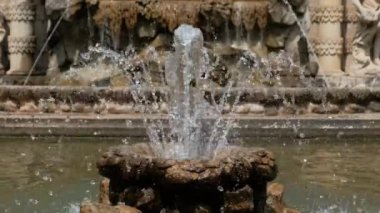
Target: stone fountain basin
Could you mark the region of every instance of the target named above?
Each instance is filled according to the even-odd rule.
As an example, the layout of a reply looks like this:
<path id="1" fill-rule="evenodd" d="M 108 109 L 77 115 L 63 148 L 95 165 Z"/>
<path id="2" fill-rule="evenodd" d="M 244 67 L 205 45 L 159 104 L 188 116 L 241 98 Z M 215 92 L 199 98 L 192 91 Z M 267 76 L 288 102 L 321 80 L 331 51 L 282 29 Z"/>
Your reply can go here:
<path id="1" fill-rule="evenodd" d="M 165 159 L 157 157 L 149 144 L 145 143 L 128 145 L 111 148 L 108 152 L 104 153 L 101 159 L 96 163 L 100 174 L 110 180 L 109 193 L 111 203 L 114 204 L 121 202 L 140 208 L 141 198 L 131 198 L 130 194 L 131 190 L 137 194 L 145 194 L 141 192 L 149 188 L 151 191 L 152 203 L 155 198 L 160 197 L 160 207 L 155 207 L 154 211 L 158 211 L 161 208 L 169 206 L 177 206 L 180 202 L 191 203 L 207 203 L 215 210 L 227 205 L 227 198 L 232 198 L 234 204 L 243 202 L 246 209 L 265 205 L 266 193 L 266 183 L 275 179 L 277 172 L 277 168 L 274 157 L 272 153 L 263 149 L 253 148 L 246 148 L 231 146 L 217 150 L 213 159 L 207 160 L 199 159 L 183 160 Z M 250 196 L 241 196 L 248 193 Z"/>

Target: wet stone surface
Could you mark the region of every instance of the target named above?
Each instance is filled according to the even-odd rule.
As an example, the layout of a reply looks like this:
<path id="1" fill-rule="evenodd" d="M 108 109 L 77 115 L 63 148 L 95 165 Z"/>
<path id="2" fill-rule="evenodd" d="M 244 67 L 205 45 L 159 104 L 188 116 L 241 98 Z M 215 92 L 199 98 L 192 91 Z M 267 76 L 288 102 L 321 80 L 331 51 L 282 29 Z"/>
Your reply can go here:
<path id="1" fill-rule="evenodd" d="M 193 212 L 201 206 L 214 212 L 218 211 L 222 208 L 229 209 L 233 212 L 244 212 L 253 209 L 258 212 L 264 209 L 266 196 L 266 184 L 277 176 L 277 168 L 273 154 L 263 149 L 232 147 L 221 148 L 211 160 L 176 160 L 156 158 L 149 144 L 135 144 L 137 145 L 116 147 L 105 153 L 96 165 L 101 175 L 110 179 L 109 192 L 109 198 L 112 204 L 122 202 L 140 209 L 144 212 L 155 212 L 166 208 L 171 209 L 175 208 L 180 211 L 188 211 Z"/>

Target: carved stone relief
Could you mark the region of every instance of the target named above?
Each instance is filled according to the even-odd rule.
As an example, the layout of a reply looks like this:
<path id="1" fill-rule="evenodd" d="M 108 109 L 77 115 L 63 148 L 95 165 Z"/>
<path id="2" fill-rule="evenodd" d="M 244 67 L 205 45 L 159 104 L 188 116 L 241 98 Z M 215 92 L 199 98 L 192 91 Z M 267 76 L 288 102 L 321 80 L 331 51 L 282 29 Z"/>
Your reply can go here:
<path id="1" fill-rule="evenodd" d="M 80 51 L 85 51 L 89 45 L 103 40 L 101 33 L 105 35 L 109 32 L 112 41 L 111 48 L 120 50 L 131 44 L 143 46 L 151 43 L 164 35 L 171 38 L 173 30 L 182 23 L 192 24 L 202 29 L 208 42 L 214 39 L 226 46 L 249 48 L 260 57 L 267 57 L 272 52 L 283 50 L 293 59 L 294 63 L 310 71 L 311 76 L 319 70 L 325 75 L 341 75 L 345 72 L 354 75 L 376 74 L 380 73 L 380 41 L 379 0 L 289 0 L 290 6 L 285 4 L 283 0 L 210 0 L 206 1 L 124 0 L 71 0 L 69 5 L 64 0 L 2 0 L 0 4 L 3 13 L 0 17 L 0 73 L 9 67 L 8 75 L 27 75 L 30 70 L 38 52 L 60 16 L 66 14 L 65 18 L 53 36 L 44 54 L 45 62 L 40 61 L 36 68 L 44 73 L 48 70 L 58 72 L 67 70 L 71 65 L 75 65 Z M 247 46 L 236 43 L 240 39 L 246 39 Z M 304 34 L 309 34 L 309 39 L 305 39 Z M 1 62 L 6 59 L 5 67 Z"/>
<path id="2" fill-rule="evenodd" d="M 374 0 L 352 0 L 353 4 L 355 7 L 359 15 L 359 24 L 352 45 L 352 57 L 353 55 L 352 73 L 357 75 L 372 74 L 376 74 L 380 73 L 380 8 L 380 1 Z"/>

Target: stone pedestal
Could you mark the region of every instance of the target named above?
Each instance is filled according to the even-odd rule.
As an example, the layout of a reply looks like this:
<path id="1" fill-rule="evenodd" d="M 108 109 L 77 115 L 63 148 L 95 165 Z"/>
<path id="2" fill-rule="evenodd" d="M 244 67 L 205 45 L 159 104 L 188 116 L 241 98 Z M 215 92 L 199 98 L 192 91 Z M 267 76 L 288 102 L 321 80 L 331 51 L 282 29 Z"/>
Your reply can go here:
<path id="1" fill-rule="evenodd" d="M 110 179 L 109 188 L 109 199 L 113 205 L 123 203 L 139 209 L 143 212 L 165 212 L 169 210 L 180 212 L 196 212 L 200 208 L 209 210 L 201 212 L 220 212 L 221 207 L 226 212 L 243 212 L 264 213 L 267 195 L 266 191 L 267 183 L 275 178 L 277 173 L 277 168 L 273 154 L 262 149 L 235 147 L 229 147 L 218 149 L 214 157 L 208 160 L 193 159 L 187 160 L 164 159 L 157 157 L 150 144 L 137 144 L 130 146 L 113 147 L 109 152 L 103 154 L 102 158 L 98 161 L 97 166 L 100 174 Z"/>
<path id="2" fill-rule="evenodd" d="M 316 53 L 318 56 L 321 68 L 321 74 L 330 75 L 342 74 L 342 64 L 343 42 L 341 26 L 341 22 L 343 21 L 343 8 L 341 0 L 319 0 L 318 5 L 313 8 L 314 17 L 313 21 L 318 25 L 317 36 L 314 36 L 315 48 Z"/>
<path id="3" fill-rule="evenodd" d="M 33 55 L 35 51 L 34 21 L 35 17 L 34 5 L 31 0 L 23 0 L 14 4 L 12 3 L 8 5 L 7 18 L 10 31 L 8 39 L 8 49 L 9 53 L 10 69 L 7 73 L 7 75 L 27 75 L 32 67 L 33 63 Z"/>

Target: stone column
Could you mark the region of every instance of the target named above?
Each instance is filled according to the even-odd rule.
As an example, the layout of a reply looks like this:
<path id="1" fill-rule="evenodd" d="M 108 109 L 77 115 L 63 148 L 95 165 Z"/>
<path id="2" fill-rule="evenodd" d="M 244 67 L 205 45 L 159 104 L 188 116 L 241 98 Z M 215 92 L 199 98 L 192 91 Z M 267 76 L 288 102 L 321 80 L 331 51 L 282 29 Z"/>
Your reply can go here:
<path id="1" fill-rule="evenodd" d="M 34 5 L 31 0 L 18 0 L 18 1 L 9 3 L 8 8 L 7 15 L 7 19 L 9 23 L 10 33 L 8 39 L 8 49 L 9 53 L 10 69 L 7 73 L 7 75 L 27 75 L 32 67 L 33 63 L 33 56 L 35 52 L 35 44 L 34 27 L 35 11 Z"/>
<path id="2" fill-rule="evenodd" d="M 315 20 L 318 24 L 318 37 L 315 41 L 316 43 L 315 49 L 318 56 L 320 64 L 321 74 L 330 75 L 342 74 L 342 64 L 343 42 L 342 36 L 341 23 L 343 20 L 343 9 L 342 0 L 320 0 L 318 5 L 315 9 Z"/>

